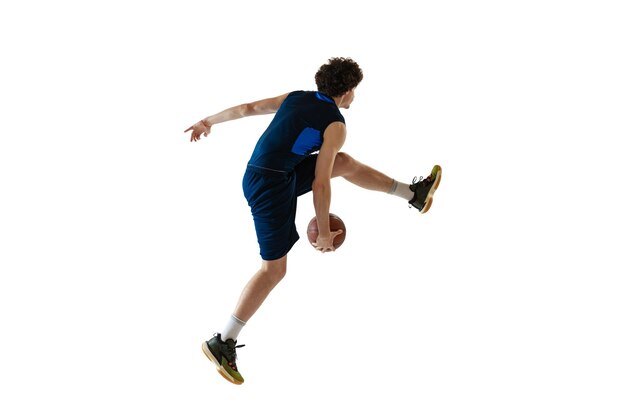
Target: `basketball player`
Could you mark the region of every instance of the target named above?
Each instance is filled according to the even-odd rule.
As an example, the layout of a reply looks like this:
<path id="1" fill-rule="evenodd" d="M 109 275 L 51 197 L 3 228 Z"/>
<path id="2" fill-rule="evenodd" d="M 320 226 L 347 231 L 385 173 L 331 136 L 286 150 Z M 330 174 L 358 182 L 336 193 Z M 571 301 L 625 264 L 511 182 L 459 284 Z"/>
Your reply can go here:
<path id="1" fill-rule="evenodd" d="M 184 131 L 191 131 L 191 141 L 197 141 L 209 134 L 213 125 L 253 115 L 275 114 L 267 129 L 260 137 L 249 161 L 243 179 L 243 191 L 252 212 L 262 260 L 261 268 L 254 274 L 243 290 L 234 311 L 223 329 L 202 345 L 203 351 L 226 379 L 240 385 L 244 380 L 236 365 L 236 342 L 240 331 L 261 305 L 271 291 L 285 276 L 288 252 L 299 238 L 295 224 L 297 197 L 312 190 L 319 232 L 315 248 L 322 253 L 333 251 L 333 238 L 343 231 L 331 232 L 329 226 L 329 212 L 331 197 L 331 178 L 340 176 L 362 188 L 398 196 L 425 214 L 431 206 L 433 195 L 441 180 L 441 168 L 436 164 L 428 176 L 408 184 L 399 182 L 340 151 L 346 138 L 346 125 L 340 109 L 348 109 L 355 97 L 355 89 L 363 78 L 362 71 L 356 62 L 348 58 L 332 58 L 318 70 L 315 76 L 318 91 L 297 91 L 229 108 L 199 121 Z"/>

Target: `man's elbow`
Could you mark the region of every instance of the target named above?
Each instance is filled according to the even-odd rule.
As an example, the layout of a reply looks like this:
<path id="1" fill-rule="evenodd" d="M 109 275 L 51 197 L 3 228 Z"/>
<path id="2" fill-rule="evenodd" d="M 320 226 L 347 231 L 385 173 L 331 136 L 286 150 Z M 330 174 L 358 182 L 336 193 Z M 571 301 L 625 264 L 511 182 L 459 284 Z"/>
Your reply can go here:
<path id="1" fill-rule="evenodd" d="M 330 185 L 330 181 L 326 179 L 317 179 L 317 178 L 313 181 L 312 185 L 312 189 L 313 193 L 318 193 L 323 192 L 328 189 Z"/>
<path id="2" fill-rule="evenodd" d="M 239 114 L 240 112 L 241 117 L 245 117 L 250 116 L 255 114 L 254 111 L 255 111 L 253 103 L 246 103 L 240 105 Z"/>
<path id="3" fill-rule="evenodd" d="M 251 116 L 262 115 L 271 113 L 275 113 L 278 109 L 273 109 L 269 104 L 260 102 L 252 102 L 250 103 L 242 104 L 240 109 L 242 117 Z"/>

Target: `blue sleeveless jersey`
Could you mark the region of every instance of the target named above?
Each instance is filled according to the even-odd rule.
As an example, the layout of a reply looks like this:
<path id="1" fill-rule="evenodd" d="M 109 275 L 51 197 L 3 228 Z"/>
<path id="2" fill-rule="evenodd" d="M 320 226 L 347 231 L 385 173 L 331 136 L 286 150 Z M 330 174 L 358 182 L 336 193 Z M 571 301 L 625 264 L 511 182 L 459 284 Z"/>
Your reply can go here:
<path id="1" fill-rule="evenodd" d="M 280 107 L 269 126 L 258 141 L 248 164 L 253 167 L 260 167 L 277 171 L 290 172 L 310 154 L 319 150 L 323 141 L 323 134 L 328 125 L 337 121 L 346 123 L 336 104 L 331 98 L 319 92 L 303 91 L 296 91 L 289 94 Z"/>

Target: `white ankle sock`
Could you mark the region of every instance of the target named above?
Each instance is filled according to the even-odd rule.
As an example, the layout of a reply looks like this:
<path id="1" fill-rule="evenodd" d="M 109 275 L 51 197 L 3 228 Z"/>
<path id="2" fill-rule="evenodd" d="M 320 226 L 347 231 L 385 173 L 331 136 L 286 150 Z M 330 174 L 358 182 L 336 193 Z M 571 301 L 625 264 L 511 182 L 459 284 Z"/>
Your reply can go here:
<path id="1" fill-rule="evenodd" d="M 232 314 L 228 321 L 221 334 L 221 340 L 225 342 L 227 339 L 231 339 L 234 341 L 236 341 L 239 334 L 246 323 Z"/>
<path id="2" fill-rule="evenodd" d="M 414 192 L 410 190 L 409 185 L 404 183 L 399 182 L 394 179 L 391 187 L 388 193 L 392 195 L 397 196 L 406 200 L 409 201 L 414 198 Z"/>

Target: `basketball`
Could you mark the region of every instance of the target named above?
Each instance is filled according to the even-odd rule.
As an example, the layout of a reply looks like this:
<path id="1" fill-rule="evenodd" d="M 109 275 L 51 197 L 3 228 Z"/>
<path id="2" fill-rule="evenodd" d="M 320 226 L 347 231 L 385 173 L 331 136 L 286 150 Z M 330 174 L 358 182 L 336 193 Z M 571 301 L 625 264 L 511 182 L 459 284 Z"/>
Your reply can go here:
<path id="1" fill-rule="evenodd" d="M 333 245 L 335 249 L 339 248 L 343 243 L 345 239 L 346 235 L 346 228 L 344 223 L 340 217 L 334 214 L 330 213 L 329 215 L 330 227 L 331 232 L 341 230 L 344 232 L 334 237 Z M 307 234 L 309 242 L 313 245 L 316 241 L 319 233 L 318 228 L 316 217 L 313 217 L 309 223 L 307 230 Z"/>

